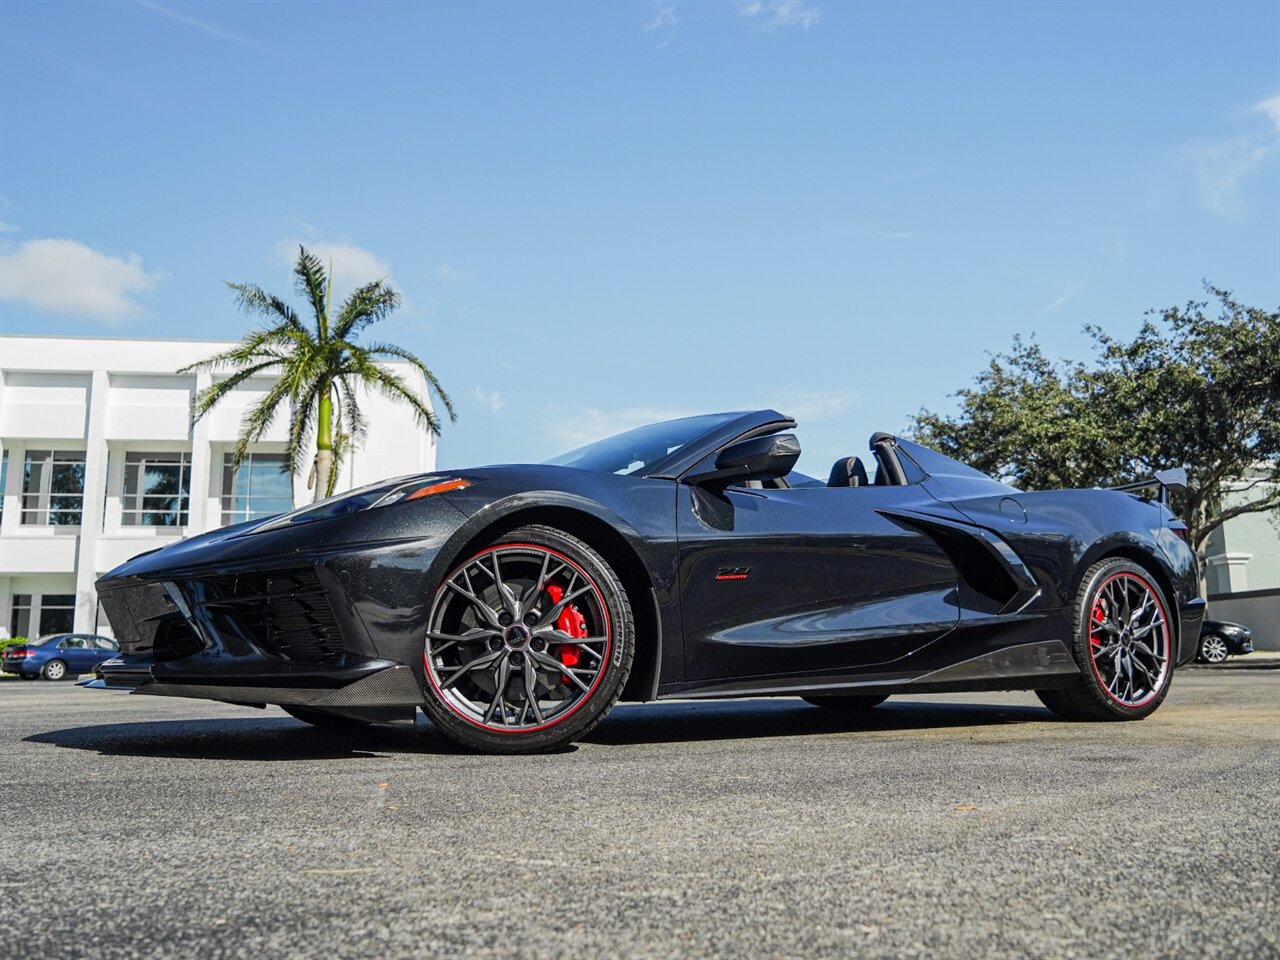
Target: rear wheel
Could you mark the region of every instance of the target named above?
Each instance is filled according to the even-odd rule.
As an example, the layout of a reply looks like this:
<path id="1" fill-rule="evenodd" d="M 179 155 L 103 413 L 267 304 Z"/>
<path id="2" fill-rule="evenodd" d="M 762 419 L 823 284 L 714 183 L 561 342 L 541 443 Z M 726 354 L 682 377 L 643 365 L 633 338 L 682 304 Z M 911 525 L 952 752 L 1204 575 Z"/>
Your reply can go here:
<path id="1" fill-rule="evenodd" d="M 425 712 L 440 730 L 459 743 L 491 753 L 529 753 L 553 750 L 583 736 L 601 721 L 619 697 L 631 667 L 634 651 L 634 621 L 626 592 L 616 574 L 596 551 L 580 539 L 547 526 L 524 526 L 471 555 L 449 573 L 433 599 L 424 653 Z"/>
<path id="2" fill-rule="evenodd" d="M 1225 661 L 1229 655 L 1229 647 L 1223 638 L 1215 634 L 1206 634 L 1201 639 L 1197 658 L 1202 662 L 1212 664 L 1219 664 Z"/>
<path id="3" fill-rule="evenodd" d="M 1172 632 L 1168 602 L 1158 584 L 1145 569 L 1127 560 L 1107 559 L 1093 565 L 1085 574 L 1075 602 L 1073 652 L 1081 673 L 1067 688 L 1036 691 L 1045 706 L 1063 718 L 1074 720 L 1130 720 L 1143 718 L 1155 711 L 1168 693 L 1173 671 Z"/>
<path id="4" fill-rule="evenodd" d="M 330 713 L 289 706 L 281 706 L 283 710 L 292 717 L 310 725 L 326 729 L 337 730 L 350 730 L 368 726 L 368 721 Z"/>
<path id="5" fill-rule="evenodd" d="M 885 694 L 875 695 L 817 695 L 803 696 L 802 699 L 815 706 L 827 709 L 843 711 L 864 711 L 872 709 L 887 700 L 889 695 Z"/>
<path id="6" fill-rule="evenodd" d="M 54 659 L 47 662 L 42 670 L 42 674 L 47 680 L 54 681 L 59 681 L 65 679 L 67 675 L 67 667 L 64 661 Z"/>

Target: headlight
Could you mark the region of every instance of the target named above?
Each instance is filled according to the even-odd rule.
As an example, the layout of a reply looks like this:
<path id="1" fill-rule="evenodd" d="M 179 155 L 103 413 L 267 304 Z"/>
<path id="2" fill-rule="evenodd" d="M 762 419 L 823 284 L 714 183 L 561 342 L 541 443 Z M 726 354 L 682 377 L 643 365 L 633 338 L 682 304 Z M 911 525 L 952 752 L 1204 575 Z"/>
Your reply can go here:
<path id="1" fill-rule="evenodd" d="M 472 482 L 462 478 L 440 480 L 432 478 L 424 482 L 418 481 L 398 487 L 371 505 L 370 508 L 386 506 L 397 502 L 417 500 L 438 494 L 468 488 Z"/>

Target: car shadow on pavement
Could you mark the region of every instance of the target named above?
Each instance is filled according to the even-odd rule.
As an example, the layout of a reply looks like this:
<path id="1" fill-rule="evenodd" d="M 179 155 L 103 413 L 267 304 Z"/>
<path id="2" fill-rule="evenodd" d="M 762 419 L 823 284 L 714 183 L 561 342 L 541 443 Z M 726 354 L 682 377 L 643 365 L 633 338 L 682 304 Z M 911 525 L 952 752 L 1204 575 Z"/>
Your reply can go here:
<path id="1" fill-rule="evenodd" d="M 25 741 L 94 752 L 100 755 L 212 760 L 269 761 L 375 758 L 387 754 L 454 754 L 467 752 L 438 733 L 424 717 L 414 725 L 385 725 L 338 731 L 315 728 L 285 716 L 160 720 L 72 727 L 29 735 Z M 840 732 L 913 730 L 1056 722 L 1046 709 L 1030 706 L 912 702 L 892 702 L 868 711 L 844 712 L 814 707 L 797 699 L 738 700 L 619 705 L 584 742 L 606 746 L 820 735 Z"/>
<path id="2" fill-rule="evenodd" d="M 34 734 L 25 741 L 95 752 L 101 755 L 213 760 L 270 761 L 373 758 L 390 753 L 449 754 L 465 752 L 438 733 L 424 720 L 415 725 L 384 725 L 337 731 L 313 727 L 285 716 L 261 717 L 147 721 L 74 727 Z"/>
<path id="3" fill-rule="evenodd" d="M 585 738 L 585 742 L 614 745 L 817 735 L 845 732 L 912 730 L 1003 725 L 1057 721 L 1048 710 L 1037 706 L 1023 706 L 893 701 L 865 711 L 843 711 L 821 708 L 790 698 L 618 705 L 601 726 Z"/>

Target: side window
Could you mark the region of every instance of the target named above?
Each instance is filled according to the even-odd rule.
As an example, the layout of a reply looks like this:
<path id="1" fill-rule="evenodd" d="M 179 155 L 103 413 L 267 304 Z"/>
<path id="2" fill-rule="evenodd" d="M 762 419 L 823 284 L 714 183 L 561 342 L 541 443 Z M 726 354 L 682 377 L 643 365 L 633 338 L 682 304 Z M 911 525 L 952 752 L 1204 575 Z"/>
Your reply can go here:
<path id="1" fill-rule="evenodd" d="M 94 638 L 94 644 L 96 648 L 109 651 L 115 651 L 117 648 L 114 642 L 110 639 L 105 637 L 98 636 Z"/>
<path id="2" fill-rule="evenodd" d="M 68 638 L 64 643 L 65 648 L 72 649 L 86 649 L 88 645 L 87 639 L 83 637 L 76 636 Z"/>

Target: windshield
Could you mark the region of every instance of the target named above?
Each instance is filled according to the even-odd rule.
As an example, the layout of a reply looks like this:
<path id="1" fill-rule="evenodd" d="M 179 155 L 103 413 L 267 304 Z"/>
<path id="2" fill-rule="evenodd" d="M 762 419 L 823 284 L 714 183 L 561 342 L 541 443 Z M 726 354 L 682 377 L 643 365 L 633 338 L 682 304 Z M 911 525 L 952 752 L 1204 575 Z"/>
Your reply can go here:
<path id="1" fill-rule="evenodd" d="M 725 413 L 689 417 L 642 426 L 583 446 L 546 461 L 547 464 L 619 474 L 636 475 L 643 473 L 677 450 L 719 426 L 742 415 L 737 413 Z"/>

